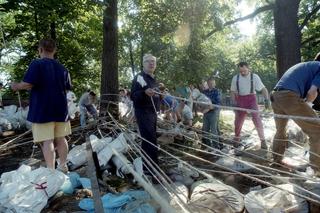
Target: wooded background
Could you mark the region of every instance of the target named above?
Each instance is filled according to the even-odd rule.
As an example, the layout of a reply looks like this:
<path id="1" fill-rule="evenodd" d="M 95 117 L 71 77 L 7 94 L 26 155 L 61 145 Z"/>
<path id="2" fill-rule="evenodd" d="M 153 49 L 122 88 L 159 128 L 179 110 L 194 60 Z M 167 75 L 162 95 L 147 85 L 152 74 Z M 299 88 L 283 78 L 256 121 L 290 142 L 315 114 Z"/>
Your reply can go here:
<path id="1" fill-rule="evenodd" d="M 301 61 L 313 60 L 315 54 L 320 51 L 318 47 L 320 40 L 320 18 L 319 20 L 320 1 L 312 0 L 178 0 L 70 0 L 63 1 L 48 0 L 0 0 L 0 65 L 1 77 L 11 81 L 20 81 L 32 59 L 37 57 L 37 41 L 44 37 L 52 37 L 58 41 L 58 51 L 56 57 L 70 71 L 75 92 L 79 95 L 89 87 L 103 94 L 110 93 L 117 93 L 119 86 L 129 87 L 133 76 L 142 69 L 142 56 L 146 53 L 151 53 L 158 58 L 157 77 L 170 88 L 191 84 L 197 84 L 219 71 L 217 86 L 225 92 L 229 89 L 232 76 L 237 72 L 236 64 L 240 61 L 247 61 L 254 72 L 258 73 L 269 90 L 273 88 L 277 80 L 287 68 Z M 236 24 L 247 19 L 254 19 L 257 23 L 257 33 L 249 37 L 241 33 Z M 241 16 L 238 5 L 244 1 L 250 5 L 254 5 L 255 9 L 252 13 Z M 8 89 L 6 95 L 12 94 Z"/>

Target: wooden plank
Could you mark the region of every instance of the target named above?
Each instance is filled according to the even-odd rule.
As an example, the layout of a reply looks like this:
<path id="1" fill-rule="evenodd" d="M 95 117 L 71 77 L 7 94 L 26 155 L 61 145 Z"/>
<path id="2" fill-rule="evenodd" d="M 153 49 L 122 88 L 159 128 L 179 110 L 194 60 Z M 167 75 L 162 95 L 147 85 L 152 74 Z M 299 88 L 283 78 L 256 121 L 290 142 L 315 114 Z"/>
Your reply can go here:
<path id="1" fill-rule="evenodd" d="M 99 212 L 103 213 L 104 211 L 101 199 L 100 194 L 99 186 L 96 174 L 96 169 L 93 158 L 93 153 L 92 148 L 89 137 L 87 135 L 86 140 L 86 155 L 88 164 L 87 167 L 87 175 L 90 179 L 91 183 L 91 188 L 93 195 L 94 205 L 95 211 L 93 212 L 101 213 Z"/>

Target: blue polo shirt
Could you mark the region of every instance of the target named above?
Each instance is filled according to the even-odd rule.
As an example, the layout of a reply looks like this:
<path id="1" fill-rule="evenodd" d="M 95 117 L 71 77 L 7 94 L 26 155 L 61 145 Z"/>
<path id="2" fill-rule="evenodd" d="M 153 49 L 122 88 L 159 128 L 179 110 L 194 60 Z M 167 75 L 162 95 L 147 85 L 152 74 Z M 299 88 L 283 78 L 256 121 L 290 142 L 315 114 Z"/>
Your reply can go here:
<path id="1" fill-rule="evenodd" d="M 177 101 L 173 96 L 169 95 L 165 95 L 165 96 L 161 101 L 161 103 L 174 110 L 175 110 L 176 106 L 177 108 L 178 103 Z"/>
<path id="2" fill-rule="evenodd" d="M 313 85 L 319 88 L 320 88 L 320 62 L 316 61 L 311 61 L 309 62 L 305 62 L 295 65 L 287 70 L 281 78 L 276 85 L 276 88 L 281 88 L 290 90 L 295 92 L 300 95 L 301 98 L 305 98 L 309 89 Z"/>
<path id="3" fill-rule="evenodd" d="M 27 120 L 33 123 L 62 122 L 68 121 L 68 112 L 67 103 L 66 92 L 71 89 L 71 85 L 68 71 L 65 68 L 65 67 L 55 60 L 47 58 L 33 60 L 30 65 L 24 77 L 23 81 L 29 83 L 33 85 L 30 95 L 30 103 L 28 115 Z"/>
<path id="4" fill-rule="evenodd" d="M 215 88 L 211 89 L 210 91 L 210 89 L 204 90 L 203 93 L 211 100 L 212 104 L 220 105 L 221 101 L 221 95 L 219 90 Z"/>

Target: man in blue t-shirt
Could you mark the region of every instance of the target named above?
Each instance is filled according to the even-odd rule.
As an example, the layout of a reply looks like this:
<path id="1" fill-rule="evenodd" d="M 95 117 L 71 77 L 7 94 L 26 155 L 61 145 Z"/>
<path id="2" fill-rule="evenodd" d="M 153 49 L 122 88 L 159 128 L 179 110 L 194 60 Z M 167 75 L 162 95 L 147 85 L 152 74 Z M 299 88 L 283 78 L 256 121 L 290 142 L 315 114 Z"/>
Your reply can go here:
<path id="1" fill-rule="evenodd" d="M 59 155 L 60 161 L 58 169 L 64 172 L 68 171 L 66 161 L 68 150 L 68 145 L 65 136 L 71 134 L 71 128 L 68 119 L 68 113 L 66 93 L 71 89 L 70 77 L 68 72 L 63 65 L 54 59 L 54 55 L 56 51 L 56 44 L 54 40 L 50 39 L 42 39 L 39 43 L 38 51 L 41 59 L 32 60 L 22 82 L 18 83 L 14 83 L 10 86 L 14 91 L 23 90 L 31 90 L 30 95 L 30 105 L 27 120 L 32 123 L 32 130 L 34 143 L 41 143 L 42 151 L 48 168 L 55 169 L 55 147 Z"/>
<path id="2" fill-rule="evenodd" d="M 300 63 L 288 69 L 277 83 L 271 95 L 272 107 L 275 114 L 279 114 L 297 116 L 299 116 L 319 118 L 312 108 L 312 103 L 316 98 L 318 93 L 317 90 L 320 86 L 320 61 L 311 61 L 309 62 Z M 316 121 L 300 119 L 293 119 L 309 137 L 310 145 L 310 163 L 315 172 L 315 175 L 320 176 L 320 171 L 318 167 L 320 164 L 320 158 L 316 155 L 320 155 L 320 136 L 319 132 L 320 126 L 320 122 Z M 282 156 L 284 153 L 288 143 L 286 133 L 286 127 L 288 122 L 288 118 L 279 118 L 275 117 L 276 128 L 276 132 L 273 143 L 274 161 L 278 163 L 282 163 Z"/>
<path id="3" fill-rule="evenodd" d="M 202 129 L 205 134 L 202 140 L 205 144 L 209 145 L 214 148 L 219 149 L 223 148 L 219 142 L 219 132 L 218 127 L 219 121 L 220 109 L 216 107 L 214 107 L 214 108 L 207 112 L 203 114 L 203 127 Z M 212 104 L 219 105 L 220 105 L 221 101 L 221 96 L 220 92 L 216 87 L 215 79 L 213 78 L 209 78 L 207 82 L 208 86 L 208 89 L 204 90 L 203 93 L 211 100 Z M 213 138 L 210 141 L 209 138 Z"/>

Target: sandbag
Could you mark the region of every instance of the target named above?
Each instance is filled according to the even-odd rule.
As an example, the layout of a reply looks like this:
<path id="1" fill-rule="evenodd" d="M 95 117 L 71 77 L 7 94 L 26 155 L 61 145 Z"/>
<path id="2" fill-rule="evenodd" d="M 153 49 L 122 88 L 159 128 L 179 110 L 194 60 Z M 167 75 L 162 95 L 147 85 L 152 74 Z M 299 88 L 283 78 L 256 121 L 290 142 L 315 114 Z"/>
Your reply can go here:
<path id="1" fill-rule="evenodd" d="M 76 168 L 86 163 L 86 143 L 81 144 L 83 145 L 79 145 L 72 148 L 69 152 L 67 158 L 68 161 L 72 163 L 72 167 L 75 168 Z M 94 152 L 99 152 L 108 144 L 112 141 L 112 138 L 110 137 L 99 139 L 94 135 L 90 135 L 90 142 L 92 146 L 92 148 Z"/>
<path id="2" fill-rule="evenodd" d="M 112 148 L 116 150 L 120 153 L 126 152 L 128 149 L 128 145 L 124 136 L 124 133 L 121 133 L 120 135 L 109 144 L 105 147 L 98 153 L 98 157 L 100 166 L 104 166 L 107 165 L 107 164 L 113 155 Z"/>
<path id="3" fill-rule="evenodd" d="M 189 207 L 192 212 L 206 213 L 207 212 L 231 213 L 242 212 L 244 208 L 244 204 L 243 195 L 239 191 L 232 187 L 218 182 L 207 183 L 200 181 L 193 184 L 191 188 L 191 193 Z"/>
<path id="4" fill-rule="evenodd" d="M 39 168 L 35 170 L 31 171 L 31 167 L 24 165 L 22 165 L 17 171 L 13 171 L 8 173 L 4 173 L 1 177 L 0 196 L 0 206 L 2 206 L 4 212 L 14 212 L 35 213 L 40 212 L 46 206 L 48 199 L 56 193 L 60 188 L 64 182 L 66 177 L 63 173 L 59 172 L 59 171 L 46 168 Z"/>
<path id="5" fill-rule="evenodd" d="M 248 165 L 233 159 L 229 157 L 223 157 L 216 161 L 216 164 L 220 165 L 233 170 L 242 172 L 251 170 L 252 168 L 252 167 Z"/>
<path id="6" fill-rule="evenodd" d="M 308 167 L 309 163 L 309 153 L 305 148 L 295 147 L 289 147 L 285 152 L 282 161 L 284 164 L 288 165 L 293 168 L 298 169 L 304 169 Z"/>
<path id="7" fill-rule="evenodd" d="M 127 165 L 131 167 L 132 169 L 133 167 L 133 166 L 131 162 L 121 153 L 118 154 L 127 161 L 125 163 L 117 156 L 113 156 L 111 160 L 112 160 L 113 164 L 117 167 L 116 174 L 118 177 L 122 177 L 123 179 L 124 175 L 131 173 L 130 172 L 127 166 Z"/>
<path id="8" fill-rule="evenodd" d="M 182 204 L 186 205 L 188 201 L 188 196 L 189 192 L 187 187 L 182 183 L 178 182 L 173 182 L 175 183 L 170 184 L 170 188 L 172 188 L 177 195 L 170 191 L 171 192 L 167 191 L 171 189 L 166 189 L 161 185 L 154 185 L 155 188 L 162 197 L 167 200 L 172 207 L 177 211 L 175 212 L 182 212 L 182 210 L 180 206 L 179 207 L 179 203 Z M 162 212 L 164 213 L 165 212 L 161 211 Z"/>
<path id="9" fill-rule="evenodd" d="M 245 206 L 246 210 L 250 213 L 268 213 L 270 212 L 275 213 L 288 212 L 285 210 L 291 209 L 291 211 L 302 213 L 308 213 L 309 209 L 306 200 L 299 197 L 293 195 L 283 190 L 278 189 L 273 187 L 268 187 L 261 190 L 252 191 L 245 195 Z M 276 185 L 279 187 L 287 190 L 293 192 L 299 193 L 299 190 L 294 186 L 290 184 L 284 184 L 282 185 Z"/>

